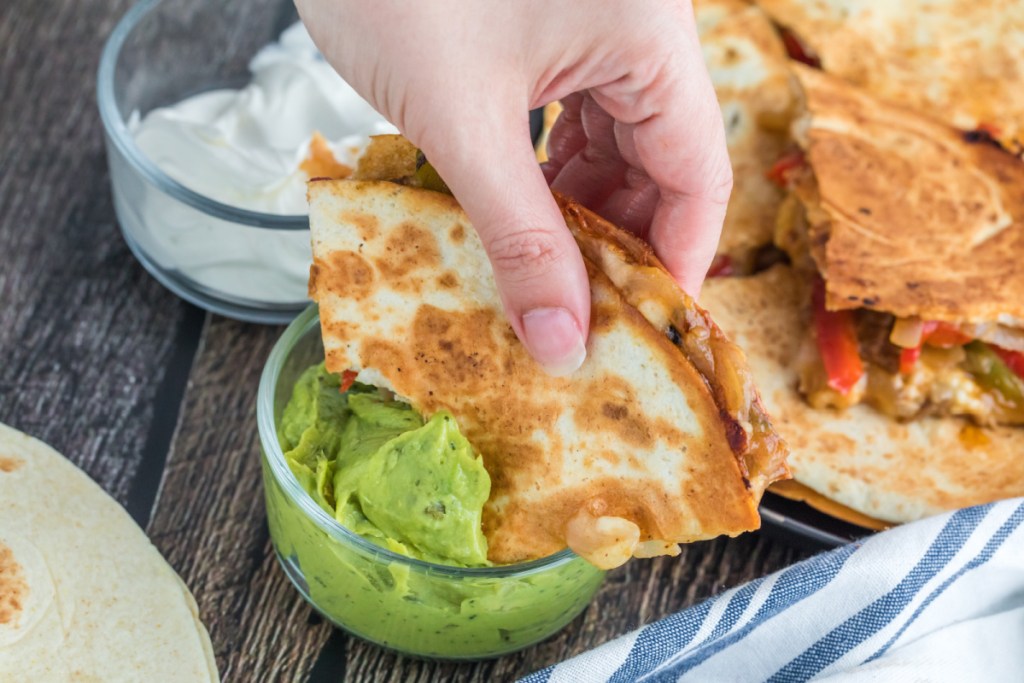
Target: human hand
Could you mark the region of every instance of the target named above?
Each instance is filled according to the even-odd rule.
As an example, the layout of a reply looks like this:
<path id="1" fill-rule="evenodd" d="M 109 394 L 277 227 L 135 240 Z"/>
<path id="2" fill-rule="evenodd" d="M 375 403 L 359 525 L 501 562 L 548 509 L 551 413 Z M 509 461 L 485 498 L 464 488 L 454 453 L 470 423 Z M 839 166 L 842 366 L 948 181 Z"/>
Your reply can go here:
<path id="1" fill-rule="evenodd" d="M 394 0 L 295 0 L 301 15 L 319 49 L 343 77 L 426 155 L 463 206 L 487 250 L 509 322 L 532 356 L 554 375 L 569 374 L 583 362 L 590 315 L 589 282 L 581 256 L 545 181 L 616 223 L 648 239 L 664 264 L 685 289 L 695 296 L 714 255 L 732 183 L 721 115 L 701 54 L 690 3 L 684 0 L 602 0 L 583 4 L 569 0 L 504 0 L 405 2 Z M 541 172 L 531 147 L 527 110 L 561 98 L 565 108 L 549 139 L 550 161 Z"/>

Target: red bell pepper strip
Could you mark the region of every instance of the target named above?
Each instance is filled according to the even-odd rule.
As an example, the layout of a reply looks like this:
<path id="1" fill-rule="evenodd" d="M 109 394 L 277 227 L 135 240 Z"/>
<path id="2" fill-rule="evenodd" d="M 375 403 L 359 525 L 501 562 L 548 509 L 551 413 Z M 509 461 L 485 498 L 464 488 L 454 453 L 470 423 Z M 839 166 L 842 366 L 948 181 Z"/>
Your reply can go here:
<path id="1" fill-rule="evenodd" d="M 1001 137 L 1001 132 L 999 127 L 994 124 L 983 122 L 978 124 L 976 130 L 984 133 L 994 139 Z"/>
<path id="2" fill-rule="evenodd" d="M 904 375 L 911 373 L 921 354 L 921 346 L 913 348 L 905 348 L 901 349 L 899 364 L 900 373 Z"/>
<path id="3" fill-rule="evenodd" d="M 825 308 L 825 289 L 823 281 L 819 278 L 815 283 L 812 296 L 817 344 L 826 372 L 829 387 L 844 395 L 849 393 L 860 380 L 864 373 L 863 364 L 859 354 L 859 348 L 854 319 L 853 312 L 848 310 L 830 311 Z"/>
<path id="4" fill-rule="evenodd" d="M 355 381 L 358 374 L 356 371 L 351 370 L 347 370 L 342 373 L 339 389 L 342 394 L 349 390 Z"/>
<path id="5" fill-rule="evenodd" d="M 1013 351 L 990 345 L 993 350 L 1008 367 L 1020 378 L 1024 380 L 1024 352 Z"/>
<path id="6" fill-rule="evenodd" d="M 765 173 L 766 178 L 781 188 L 785 188 L 788 184 L 789 176 L 792 172 L 803 167 L 806 163 L 804 151 L 798 150 L 794 150 L 786 153 L 775 162 Z"/>
<path id="7" fill-rule="evenodd" d="M 949 323 L 932 321 L 930 322 L 925 322 L 922 334 L 922 341 L 939 348 L 950 348 L 959 346 L 963 346 L 973 341 L 973 338 L 959 330 L 956 326 Z"/>
<path id="8" fill-rule="evenodd" d="M 794 60 L 816 68 L 821 68 L 821 63 L 820 58 L 812 54 L 796 36 L 793 32 L 784 28 L 780 28 L 780 34 L 789 57 Z"/>
<path id="9" fill-rule="evenodd" d="M 921 354 L 921 350 L 924 343 L 940 348 L 950 348 L 963 346 L 971 342 L 973 338 L 959 330 L 956 326 L 949 323 L 934 321 L 926 321 L 922 324 L 921 343 L 915 348 L 902 348 L 900 358 L 900 374 L 909 374 L 913 369 Z"/>

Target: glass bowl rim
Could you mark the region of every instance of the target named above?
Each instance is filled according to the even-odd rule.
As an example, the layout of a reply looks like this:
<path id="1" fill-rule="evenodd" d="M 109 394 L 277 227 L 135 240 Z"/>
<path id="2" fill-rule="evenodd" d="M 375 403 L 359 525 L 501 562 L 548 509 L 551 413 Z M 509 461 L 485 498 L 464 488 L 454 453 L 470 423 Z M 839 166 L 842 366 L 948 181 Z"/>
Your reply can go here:
<path id="1" fill-rule="evenodd" d="M 288 466 L 278 440 L 274 412 L 274 397 L 279 372 L 295 344 L 319 324 L 318 306 L 314 303 L 299 315 L 287 328 L 275 344 L 262 371 L 259 383 L 256 408 L 259 437 L 273 476 L 290 503 L 298 507 L 302 513 L 333 540 L 347 546 L 354 546 L 357 551 L 385 561 L 407 565 L 416 570 L 458 578 L 485 578 L 496 579 L 527 576 L 564 565 L 580 557 L 567 548 L 549 556 L 521 563 L 488 567 L 459 567 L 428 562 L 396 553 L 372 543 L 344 526 L 322 509 L 299 484 Z"/>
<path id="2" fill-rule="evenodd" d="M 139 149 L 120 114 L 114 93 L 114 74 L 122 48 L 134 29 L 162 0 L 139 0 L 119 21 L 105 43 L 101 56 L 97 73 L 96 96 L 101 119 L 109 138 L 117 149 L 128 161 L 132 168 L 148 182 L 166 194 L 207 215 L 234 223 L 263 229 L 286 230 L 308 230 L 308 215 L 295 215 L 273 214 L 243 209 L 217 201 L 187 187 L 172 178 L 163 171 Z"/>

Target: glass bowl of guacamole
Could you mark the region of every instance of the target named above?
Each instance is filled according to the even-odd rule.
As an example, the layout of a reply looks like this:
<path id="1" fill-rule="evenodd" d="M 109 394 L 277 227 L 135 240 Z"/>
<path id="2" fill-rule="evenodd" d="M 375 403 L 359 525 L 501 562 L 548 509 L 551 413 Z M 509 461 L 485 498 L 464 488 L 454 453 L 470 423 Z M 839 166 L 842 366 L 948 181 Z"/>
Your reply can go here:
<path id="1" fill-rule="evenodd" d="M 480 528 L 482 509 L 490 491 L 490 480 L 480 458 L 459 431 L 456 420 L 446 412 L 424 417 L 388 392 L 325 371 L 318 312 L 314 304 L 286 329 L 270 355 L 259 384 L 257 411 L 269 529 L 279 561 L 296 588 L 325 617 L 348 632 L 385 647 L 416 656 L 451 659 L 473 659 L 496 656 L 524 648 L 557 632 L 585 608 L 602 583 L 605 574 L 567 549 L 548 557 L 513 565 L 493 565 L 487 558 L 487 541 Z"/>

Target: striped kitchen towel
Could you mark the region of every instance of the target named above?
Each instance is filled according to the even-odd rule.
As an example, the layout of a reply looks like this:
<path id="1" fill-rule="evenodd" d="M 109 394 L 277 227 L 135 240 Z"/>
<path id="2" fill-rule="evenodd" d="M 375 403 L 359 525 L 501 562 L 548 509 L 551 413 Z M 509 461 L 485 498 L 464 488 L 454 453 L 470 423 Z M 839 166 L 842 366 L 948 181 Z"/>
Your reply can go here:
<path id="1" fill-rule="evenodd" d="M 1024 673 L 1024 498 L 961 510 L 892 529 L 856 543 L 811 558 L 789 568 L 734 589 L 523 679 L 531 683 L 610 681 L 705 681 L 720 682 L 829 680 L 834 681 L 946 681 L 1023 682 Z"/>

